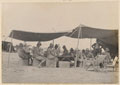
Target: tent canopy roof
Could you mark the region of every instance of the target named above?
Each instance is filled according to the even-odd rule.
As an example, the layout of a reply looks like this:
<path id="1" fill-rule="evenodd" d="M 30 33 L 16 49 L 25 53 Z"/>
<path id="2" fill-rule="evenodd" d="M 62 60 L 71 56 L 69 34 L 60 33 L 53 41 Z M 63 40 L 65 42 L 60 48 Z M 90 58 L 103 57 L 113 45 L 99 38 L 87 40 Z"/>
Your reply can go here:
<path id="1" fill-rule="evenodd" d="M 100 40 L 105 43 L 113 45 L 117 45 L 118 43 L 118 30 L 109 30 L 94 28 L 86 26 L 82 26 L 80 27 L 81 26 L 77 27 L 74 29 L 73 30 L 73 31 L 66 36 L 73 38 L 78 38 L 79 35 L 79 38 L 96 38 Z M 79 34 L 80 32 L 80 36 Z"/>
<path id="2" fill-rule="evenodd" d="M 13 37 L 12 38 L 24 41 L 47 41 L 52 40 L 58 38 L 62 36 L 67 36 L 73 38 L 78 38 L 79 32 L 80 34 L 79 38 L 96 38 L 100 40 L 105 43 L 113 45 L 118 46 L 118 30 L 109 30 L 94 28 L 82 25 L 83 26 L 79 26 L 72 30 L 74 31 L 70 32 L 64 32 L 48 33 L 39 33 L 29 32 L 14 30 L 10 33 L 9 37 Z"/>
<path id="3" fill-rule="evenodd" d="M 109 30 L 96 28 L 85 26 L 80 26 L 82 27 L 79 26 L 74 29 L 73 30 L 68 36 L 72 34 L 73 35 L 69 37 L 76 38 L 78 38 L 79 31 L 80 29 L 80 34 L 81 34 L 80 38 L 100 38 L 107 37 L 114 36 L 118 35 L 118 30 Z M 74 32 L 74 33 L 73 34 L 73 32 Z"/>
<path id="4" fill-rule="evenodd" d="M 40 33 L 28 32 L 22 31 L 14 30 L 10 33 L 9 37 L 20 40 L 25 41 L 47 41 L 55 39 L 60 37 L 67 33 L 68 32 L 64 32 L 50 33 Z"/>

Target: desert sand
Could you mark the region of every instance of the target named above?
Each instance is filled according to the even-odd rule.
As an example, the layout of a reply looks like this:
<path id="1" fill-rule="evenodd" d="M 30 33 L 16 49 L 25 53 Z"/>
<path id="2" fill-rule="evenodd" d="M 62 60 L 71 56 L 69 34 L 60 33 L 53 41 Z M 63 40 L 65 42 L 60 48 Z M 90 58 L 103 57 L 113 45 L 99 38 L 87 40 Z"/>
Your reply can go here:
<path id="1" fill-rule="evenodd" d="M 7 56 L 9 56 L 9 53 L 3 52 L 2 55 L 2 82 L 5 83 L 48 83 L 65 83 L 72 84 L 70 83 L 77 84 L 79 83 L 84 84 L 102 84 L 114 84 L 118 83 L 118 71 L 112 72 L 112 69 L 108 69 L 111 71 L 105 72 L 96 72 L 91 69 L 93 68 L 89 68 L 92 70 L 88 71 L 87 71 L 83 68 L 77 67 L 79 68 L 45 68 L 47 67 L 40 68 L 33 66 L 26 66 L 22 65 L 21 60 L 18 56 L 17 53 L 10 53 L 10 57 Z M 9 66 L 8 63 L 8 59 L 9 57 Z"/>

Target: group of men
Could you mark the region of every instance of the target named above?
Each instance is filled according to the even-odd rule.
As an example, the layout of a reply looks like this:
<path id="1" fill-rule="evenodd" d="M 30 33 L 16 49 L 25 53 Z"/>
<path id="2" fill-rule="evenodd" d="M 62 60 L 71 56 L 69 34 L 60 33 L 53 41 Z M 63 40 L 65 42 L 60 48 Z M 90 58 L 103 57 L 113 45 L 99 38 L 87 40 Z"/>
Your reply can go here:
<path id="1" fill-rule="evenodd" d="M 57 62 L 57 59 L 58 61 L 57 56 L 59 56 L 60 50 L 59 51 L 59 47 L 56 43 L 55 47 L 51 42 L 48 48 L 47 47 L 47 51 L 44 51 L 41 47 L 42 43 L 41 45 L 41 42 L 38 42 L 36 46 L 31 49 L 28 49 L 30 48 L 26 46 L 28 45 L 23 45 L 21 42 L 17 50 L 19 57 L 23 59 L 23 60 L 27 59 L 28 61 L 28 65 L 32 65 L 34 61 L 33 60 L 34 58 L 38 60 L 39 61 L 40 61 L 39 65 L 37 66 L 41 67 L 42 66 L 42 62 L 43 64 L 46 60 L 47 59 L 56 59 Z M 31 62 L 32 63 L 29 62 L 30 60 Z"/>
<path id="2" fill-rule="evenodd" d="M 53 59 L 58 62 L 59 60 L 66 61 L 75 61 L 76 59 L 77 65 L 78 67 L 79 65 L 83 67 L 85 64 L 87 59 L 88 60 L 94 61 L 94 59 L 96 59 L 98 55 L 102 54 L 106 55 L 106 60 L 105 58 L 104 62 L 109 63 L 111 59 L 110 55 L 109 50 L 110 49 L 106 48 L 104 53 L 102 52 L 101 51 L 101 47 L 99 43 L 96 43 L 92 45 L 93 49 L 94 50 L 88 50 L 90 49 L 83 50 L 81 51 L 77 49 L 75 51 L 72 47 L 69 52 L 65 45 L 62 47 L 63 49 L 62 55 L 61 52 L 60 47 L 57 43 L 55 46 L 51 43 L 50 44 L 46 51 L 44 51 L 41 47 L 42 43 L 41 45 L 41 42 L 38 42 L 37 45 L 30 50 L 28 49 L 27 45 L 24 45 L 20 43 L 18 50 L 17 49 L 19 57 L 21 57 L 23 59 L 28 59 L 28 64 L 31 65 L 32 65 L 33 61 L 34 62 L 33 60 L 34 58 L 38 60 L 39 61 L 40 61 L 39 65 L 37 66 L 42 67 L 42 65 L 46 60 L 47 59 Z"/>

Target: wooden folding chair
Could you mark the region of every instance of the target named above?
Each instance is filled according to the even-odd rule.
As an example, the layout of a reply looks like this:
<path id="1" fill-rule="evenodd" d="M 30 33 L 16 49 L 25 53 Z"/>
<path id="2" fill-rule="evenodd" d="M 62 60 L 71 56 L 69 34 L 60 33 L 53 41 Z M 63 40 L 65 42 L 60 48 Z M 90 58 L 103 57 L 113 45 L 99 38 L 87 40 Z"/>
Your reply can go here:
<path id="1" fill-rule="evenodd" d="M 116 56 L 113 61 L 112 64 L 109 64 L 105 67 L 109 68 L 113 68 L 113 71 L 115 71 L 116 64 L 118 60 L 118 57 Z"/>
<path id="2" fill-rule="evenodd" d="M 86 69 L 87 71 L 89 67 L 92 66 L 93 66 L 94 70 L 98 71 L 99 70 L 99 66 L 101 62 L 102 64 L 104 60 L 106 56 L 107 55 L 98 55 L 97 58 L 92 60 L 93 61 L 87 60 L 86 63 L 87 61 L 86 65 Z"/>

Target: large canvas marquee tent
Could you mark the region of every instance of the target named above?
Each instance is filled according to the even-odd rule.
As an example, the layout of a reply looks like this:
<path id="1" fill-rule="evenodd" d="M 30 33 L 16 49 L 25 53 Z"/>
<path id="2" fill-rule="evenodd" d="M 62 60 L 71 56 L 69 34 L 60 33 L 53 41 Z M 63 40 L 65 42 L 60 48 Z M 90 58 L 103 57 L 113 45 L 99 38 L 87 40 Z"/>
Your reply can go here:
<path id="1" fill-rule="evenodd" d="M 107 46 L 110 47 L 110 50 L 114 50 L 115 52 L 117 51 L 116 55 L 118 52 L 118 30 L 110 30 L 95 28 L 82 25 L 81 25 L 79 26 L 72 30 L 74 31 L 70 32 L 64 32 L 48 33 L 37 33 L 29 32 L 14 30 L 10 33 L 9 37 L 20 40 L 25 41 L 47 41 L 52 40 L 58 38 L 62 36 L 66 36 L 68 37 L 80 39 L 81 38 L 95 38 L 102 42 Z"/>

